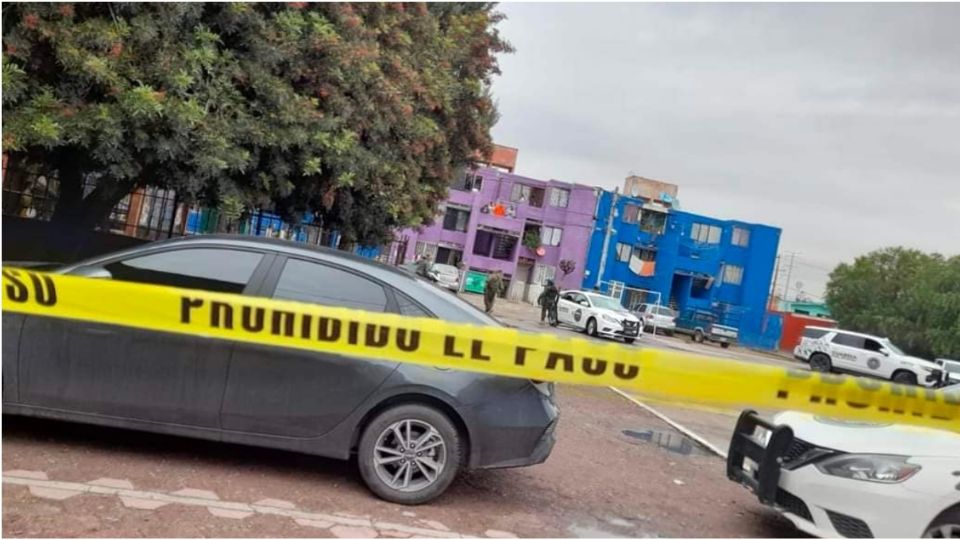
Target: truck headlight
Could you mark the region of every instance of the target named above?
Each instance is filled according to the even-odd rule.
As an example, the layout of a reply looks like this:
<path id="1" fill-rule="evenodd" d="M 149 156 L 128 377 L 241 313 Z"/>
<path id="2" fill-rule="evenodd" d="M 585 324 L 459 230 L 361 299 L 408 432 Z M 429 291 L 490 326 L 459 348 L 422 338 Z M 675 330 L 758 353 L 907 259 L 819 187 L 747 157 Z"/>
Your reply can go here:
<path id="1" fill-rule="evenodd" d="M 912 476 L 922 468 L 918 465 L 907 463 L 908 456 L 861 454 L 846 454 L 827 458 L 815 464 L 816 468 L 825 474 L 857 480 L 891 484 L 901 482 Z"/>
<path id="2" fill-rule="evenodd" d="M 615 317 L 612 316 L 608 314 L 605 313 L 601 315 L 601 316 L 603 320 L 616 324 L 621 324 L 621 321 Z"/>

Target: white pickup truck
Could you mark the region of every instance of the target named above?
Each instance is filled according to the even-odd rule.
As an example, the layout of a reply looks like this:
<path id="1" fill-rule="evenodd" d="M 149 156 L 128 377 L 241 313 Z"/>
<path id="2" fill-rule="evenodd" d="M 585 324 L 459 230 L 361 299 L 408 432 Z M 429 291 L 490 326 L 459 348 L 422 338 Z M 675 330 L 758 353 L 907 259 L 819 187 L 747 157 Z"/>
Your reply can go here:
<path id="1" fill-rule="evenodd" d="M 812 370 L 824 372 L 840 372 L 871 376 L 904 384 L 921 385 L 929 387 L 941 386 L 944 382 L 943 370 L 941 366 L 931 361 L 907 355 L 887 339 L 871 335 L 836 329 L 816 328 L 817 337 L 805 336 L 794 350 L 794 356 L 802 360 L 808 361 Z"/>

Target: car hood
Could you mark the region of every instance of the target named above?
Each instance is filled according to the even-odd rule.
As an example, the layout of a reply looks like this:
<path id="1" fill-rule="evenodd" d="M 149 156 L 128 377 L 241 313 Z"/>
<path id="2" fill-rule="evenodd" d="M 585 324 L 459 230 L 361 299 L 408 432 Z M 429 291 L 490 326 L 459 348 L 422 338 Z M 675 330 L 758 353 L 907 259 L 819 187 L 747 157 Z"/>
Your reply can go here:
<path id="1" fill-rule="evenodd" d="M 778 414 L 774 418 L 775 424 L 785 424 L 791 427 L 796 437 L 816 445 L 848 453 L 866 453 L 914 456 L 956 457 L 960 455 L 960 434 L 948 431 L 897 424 L 885 424 L 858 422 L 821 417 L 810 414 L 790 411 Z"/>
<path id="2" fill-rule="evenodd" d="M 639 319 L 634 315 L 626 311 L 621 311 L 603 308 L 594 308 L 594 311 L 598 314 L 605 314 L 610 315 L 620 320 L 628 320 L 640 323 L 639 322 Z"/>
<path id="3" fill-rule="evenodd" d="M 943 370 L 943 367 L 936 363 L 932 361 L 921 358 L 910 356 L 897 356 L 896 359 L 901 361 L 906 362 L 930 369 Z"/>

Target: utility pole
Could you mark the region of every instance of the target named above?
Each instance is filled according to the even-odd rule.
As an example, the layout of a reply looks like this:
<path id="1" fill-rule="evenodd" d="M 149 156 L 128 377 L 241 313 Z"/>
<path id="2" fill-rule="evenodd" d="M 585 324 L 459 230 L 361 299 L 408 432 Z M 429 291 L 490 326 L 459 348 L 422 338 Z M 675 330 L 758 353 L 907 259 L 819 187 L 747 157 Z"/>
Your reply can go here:
<path id="1" fill-rule="evenodd" d="M 769 294 L 770 299 L 774 300 L 776 299 L 777 283 L 780 271 L 780 265 L 781 255 L 778 254 L 775 261 L 775 269 L 773 277 L 773 282 Z M 771 303 L 768 299 L 767 308 L 770 309 L 771 307 Z M 778 310 L 779 306 L 778 305 L 774 305 L 773 308 Z"/>
<path id="2" fill-rule="evenodd" d="M 790 280 L 795 260 L 795 256 L 799 254 L 796 252 L 792 252 L 791 254 L 789 266 L 787 268 L 787 275 L 785 283 L 784 294 L 784 300 L 789 301 L 788 297 L 790 285 Z"/>
<path id="3" fill-rule="evenodd" d="M 595 283 L 595 287 L 599 288 L 601 283 L 605 268 L 609 250 L 610 240 L 612 233 L 613 222 L 616 210 L 616 207 L 619 196 L 619 187 L 616 187 L 611 198 L 611 205 L 608 213 L 604 235 L 604 239 L 599 267 Z"/>

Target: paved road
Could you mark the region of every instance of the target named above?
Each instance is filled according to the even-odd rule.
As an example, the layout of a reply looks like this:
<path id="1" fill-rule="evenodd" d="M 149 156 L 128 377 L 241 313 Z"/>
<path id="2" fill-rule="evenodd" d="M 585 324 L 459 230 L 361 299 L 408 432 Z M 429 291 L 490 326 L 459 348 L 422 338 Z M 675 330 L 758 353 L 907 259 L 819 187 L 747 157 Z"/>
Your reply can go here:
<path id="1" fill-rule="evenodd" d="M 57 422 L 5 417 L 3 429 L 3 535 L 18 537 L 54 536 L 385 537 L 528 536 L 549 537 L 660 536 L 781 537 L 798 535 L 794 528 L 725 477 L 723 461 L 692 443 L 653 415 L 608 389 L 562 386 L 558 398 L 562 411 L 555 451 L 545 464 L 523 469 L 472 472 L 460 478 L 442 498 L 428 505 L 410 508 L 383 502 L 368 494 L 352 464 L 285 452 Z M 528 306 L 498 304 L 498 317 L 531 330 Z"/>

